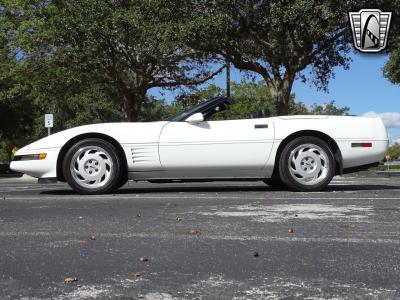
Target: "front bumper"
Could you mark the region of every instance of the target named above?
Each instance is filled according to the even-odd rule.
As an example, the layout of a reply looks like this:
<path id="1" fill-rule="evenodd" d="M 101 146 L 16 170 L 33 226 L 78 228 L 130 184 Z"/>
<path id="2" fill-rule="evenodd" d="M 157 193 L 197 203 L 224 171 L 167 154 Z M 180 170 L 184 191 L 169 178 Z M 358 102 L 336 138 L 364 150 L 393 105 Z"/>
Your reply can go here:
<path id="1" fill-rule="evenodd" d="M 17 157 L 28 155 L 30 156 L 41 153 L 46 153 L 46 158 L 41 160 L 13 160 L 10 165 L 11 170 L 29 175 L 33 177 L 40 178 L 57 178 L 57 160 L 60 149 L 58 148 L 46 148 L 35 150 L 24 148 L 20 150 L 14 155 Z"/>

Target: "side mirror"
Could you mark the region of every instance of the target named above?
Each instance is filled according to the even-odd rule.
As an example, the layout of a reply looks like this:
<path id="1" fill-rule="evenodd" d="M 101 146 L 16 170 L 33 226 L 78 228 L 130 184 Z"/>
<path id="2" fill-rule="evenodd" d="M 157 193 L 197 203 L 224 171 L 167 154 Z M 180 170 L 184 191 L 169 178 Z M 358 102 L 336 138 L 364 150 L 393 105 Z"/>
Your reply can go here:
<path id="1" fill-rule="evenodd" d="M 192 115 L 185 120 L 185 122 L 187 122 L 191 124 L 196 124 L 201 122 L 204 121 L 204 118 L 202 113 L 196 113 Z"/>

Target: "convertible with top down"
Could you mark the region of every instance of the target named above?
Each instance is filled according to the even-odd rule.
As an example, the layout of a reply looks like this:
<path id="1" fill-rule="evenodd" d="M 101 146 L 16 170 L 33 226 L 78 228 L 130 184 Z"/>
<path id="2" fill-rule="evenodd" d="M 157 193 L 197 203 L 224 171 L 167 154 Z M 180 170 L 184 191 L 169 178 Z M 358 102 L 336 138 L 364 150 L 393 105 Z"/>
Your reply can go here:
<path id="1" fill-rule="evenodd" d="M 376 164 L 383 158 L 388 148 L 388 137 L 386 129 L 380 118 L 345 116 L 302 115 L 270 117 L 264 108 L 245 119 L 229 119 L 229 109 L 234 103 L 230 98 L 216 97 L 181 113 L 168 121 L 125 123 L 110 123 L 86 125 L 62 131 L 41 139 L 18 150 L 11 163 L 11 169 L 39 178 L 39 182 L 65 181 L 77 192 L 83 194 L 99 194 L 112 192 L 125 184 L 127 180 L 159 182 L 236 180 L 262 180 L 271 186 L 285 188 L 296 191 L 317 191 L 325 188 L 335 175 L 358 171 Z"/>

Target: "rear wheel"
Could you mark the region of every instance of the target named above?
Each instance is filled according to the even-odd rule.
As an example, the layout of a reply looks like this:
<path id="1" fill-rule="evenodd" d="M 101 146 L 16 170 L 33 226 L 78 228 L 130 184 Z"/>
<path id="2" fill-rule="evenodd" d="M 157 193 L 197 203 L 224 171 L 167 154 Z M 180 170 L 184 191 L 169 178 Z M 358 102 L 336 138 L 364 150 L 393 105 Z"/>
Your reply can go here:
<path id="1" fill-rule="evenodd" d="M 121 183 L 122 173 L 123 168 L 121 159 L 118 156 L 116 148 L 110 142 L 95 138 L 90 138 L 78 142 L 71 147 L 66 154 L 63 163 L 63 171 L 66 180 L 75 191 L 81 194 L 98 194 L 109 193 L 118 188 Z"/>
<path id="2" fill-rule="evenodd" d="M 310 136 L 296 138 L 287 144 L 282 152 L 279 163 L 279 172 L 281 180 L 291 189 L 297 191 L 318 191 L 326 187 L 333 178 L 335 169 L 335 160 L 332 152 L 328 145 L 322 140 L 318 138 Z"/>

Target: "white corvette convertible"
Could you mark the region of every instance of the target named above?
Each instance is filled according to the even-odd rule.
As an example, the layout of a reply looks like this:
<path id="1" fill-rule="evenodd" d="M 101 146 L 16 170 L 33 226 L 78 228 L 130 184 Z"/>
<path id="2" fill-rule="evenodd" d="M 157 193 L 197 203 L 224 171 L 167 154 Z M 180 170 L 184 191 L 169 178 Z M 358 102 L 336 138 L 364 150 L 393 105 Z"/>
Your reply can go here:
<path id="1" fill-rule="evenodd" d="M 49 136 L 24 147 L 17 152 L 11 164 L 11 169 L 39 178 L 39 182 L 67 181 L 74 190 L 83 194 L 96 194 L 112 192 L 126 183 L 128 179 L 156 182 L 185 181 L 244 180 L 262 180 L 272 186 L 280 186 L 297 191 L 317 191 L 326 187 L 334 175 L 357 171 L 378 163 L 385 155 L 388 145 L 387 131 L 381 119 L 344 116 L 319 116 L 311 115 L 301 116 L 267 117 L 264 109 L 254 118 L 235 120 L 212 120 L 234 103 L 230 99 L 219 96 L 181 113 L 169 121 L 130 123 L 112 123 L 87 125 L 66 130 Z"/>

